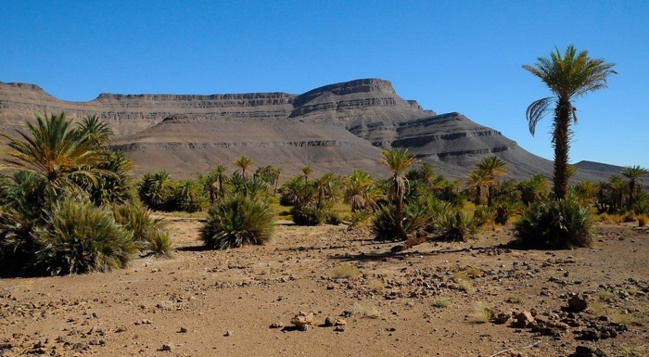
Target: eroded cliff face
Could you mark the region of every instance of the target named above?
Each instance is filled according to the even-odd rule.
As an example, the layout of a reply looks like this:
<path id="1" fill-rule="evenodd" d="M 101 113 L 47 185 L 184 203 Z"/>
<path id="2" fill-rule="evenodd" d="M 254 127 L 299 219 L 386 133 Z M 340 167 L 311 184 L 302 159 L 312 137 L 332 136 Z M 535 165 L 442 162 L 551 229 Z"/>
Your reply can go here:
<path id="1" fill-rule="evenodd" d="M 107 121 L 117 136 L 112 147 L 123 152 L 136 163 L 136 174 L 164 168 L 174 175 L 186 177 L 198 172 L 205 172 L 218 163 L 229 163 L 240 155 L 250 156 L 260 165 L 280 165 L 290 173 L 306 165 L 313 166 L 318 173 L 329 169 L 341 174 L 359 168 L 379 175 L 387 173 L 380 163 L 381 150 L 393 147 L 408 148 L 421 160 L 433 163 L 439 173 L 458 177 L 472 169 L 475 162 L 487 155 L 495 154 L 507 159 L 510 164 L 522 167 L 522 174 L 551 171 L 550 163 L 526 152 L 496 130 L 482 126 L 457 113 L 439 114 L 422 109 L 416 101 L 402 99 L 396 93 L 390 82 L 379 79 L 362 79 L 324 86 L 299 95 L 277 92 L 269 93 L 190 95 L 144 94 L 139 95 L 101 94 L 94 100 L 87 102 L 66 102 L 54 98 L 33 84 L 0 83 L 0 123 L 4 132 L 24 127 L 25 120 L 33 120 L 34 113 L 65 112 L 68 117 L 79 119 L 91 114 Z"/>

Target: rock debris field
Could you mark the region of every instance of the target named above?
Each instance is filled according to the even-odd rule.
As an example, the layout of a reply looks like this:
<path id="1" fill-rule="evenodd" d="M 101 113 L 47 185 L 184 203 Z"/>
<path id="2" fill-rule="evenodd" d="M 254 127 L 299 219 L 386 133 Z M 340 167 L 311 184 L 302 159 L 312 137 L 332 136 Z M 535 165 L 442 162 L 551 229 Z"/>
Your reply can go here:
<path id="1" fill-rule="evenodd" d="M 556 251 L 510 249 L 505 246 L 512 234 L 506 227 L 481 233 L 476 240 L 462 243 L 426 243 L 396 254 L 389 251 L 396 244 L 376 243 L 368 231 L 339 226 L 301 227 L 279 222 L 274 243 L 225 251 L 204 250 L 198 234 L 202 223 L 199 219 L 170 217 L 168 225 L 177 245 L 172 259 L 138 258 L 125 270 L 76 276 L 32 278 L 0 277 L 0 356 L 36 355 L 59 356 L 430 356 L 649 356 L 649 231 L 632 225 L 598 225 L 599 236 L 596 248 Z"/>

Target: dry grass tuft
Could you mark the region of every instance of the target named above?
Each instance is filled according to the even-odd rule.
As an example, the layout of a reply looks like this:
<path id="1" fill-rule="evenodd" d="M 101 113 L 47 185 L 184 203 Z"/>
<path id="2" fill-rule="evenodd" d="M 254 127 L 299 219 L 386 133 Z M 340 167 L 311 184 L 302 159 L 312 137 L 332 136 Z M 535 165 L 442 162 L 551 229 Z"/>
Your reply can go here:
<path id="1" fill-rule="evenodd" d="M 493 315 L 493 310 L 484 303 L 482 302 L 476 302 L 473 307 L 473 323 L 487 323 L 492 319 Z"/>
<path id="2" fill-rule="evenodd" d="M 444 297 L 440 297 L 433 301 L 432 306 L 438 308 L 445 308 L 449 306 L 450 305 L 450 301 L 449 299 Z"/>
<path id="3" fill-rule="evenodd" d="M 357 302 L 353 305 L 352 311 L 354 315 L 358 315 L 362 317 L 370 318 L 374 319 L 382 317 L 382 313 L 380 310 L 375 304 Z"/>
<path id="4" fill-rule="evenodd" d="M 356 278 L 361 275 L 361 273 L 359 269 L 355 266 L 351 264 L 347 263 L 346 263 L 336 267 L 332 272 L 333 278 L 346 278 L 351 279 Z"/>

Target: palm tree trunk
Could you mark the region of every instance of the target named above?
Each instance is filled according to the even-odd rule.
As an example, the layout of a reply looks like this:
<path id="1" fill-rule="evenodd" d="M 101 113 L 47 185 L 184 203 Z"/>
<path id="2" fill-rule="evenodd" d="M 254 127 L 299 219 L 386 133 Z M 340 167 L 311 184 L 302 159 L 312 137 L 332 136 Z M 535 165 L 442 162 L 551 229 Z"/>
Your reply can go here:
<path id="1" fill-rule="evenodd" d="M 492 206 L 493 198 L 493 187 L 491 183 L 490 183 L 488 187 L 488 202 L 487 206 L 490 207 Z"/>
<path id="2" fill-rule="evenodd" d="M 395 194 L 395 220 L 397 231 L 398 237 L 401 240 L 407 240 L 407 234 L 403 225 L 403 198 L 404 200 L 403 190 L 400 189 L 399 177 L 395 174 L 393 179 Z"/>
<path id="3" fill-rule="evenodd" d="M 560 200 L 565 198 L 567 194 L 569 177 L 568 172 L 569 151 L 570 145 L 569 141 L 570 137 L 570 131 L 569 126 L 572 115 L 572 104 L 567 100 L 560 98 L 555 112 L 554 131 L 552 140 L 554 148 L 554 195 L 556 200 Z"/>
<path id="4" fill-rule="evenodd" d="M 634 180 L 630 180 L 629 185 L 629 198 L 628 207 L 630 210 L 634 203 L 635 186 L 635 182 Z"/>

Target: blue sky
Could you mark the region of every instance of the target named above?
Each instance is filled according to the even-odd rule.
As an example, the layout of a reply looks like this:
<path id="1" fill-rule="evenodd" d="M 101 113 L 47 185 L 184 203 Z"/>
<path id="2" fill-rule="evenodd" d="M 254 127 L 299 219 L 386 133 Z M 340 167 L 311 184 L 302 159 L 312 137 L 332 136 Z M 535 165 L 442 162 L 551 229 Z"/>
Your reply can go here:
<path id="1" fill-rule="evenodd" d="M 101 92 L 130 94 L 149 93 L 211 94 L 277 91 L 298 94 L 323 85 L 362 78 L 379 78 L 390 80 L 401 98 L 417 100 L 423 107 L 441 113 L 456 111 L 483 125 L 495 128 L 530 152 L 549 159 L 553 156 L 550 142 L 551 116 L 539 123 L 535 138 L 529 134 L 524 111 L 530 102 L 550 94 L 541 82 L 520 67 L 524 64 L 531 64 L 557 47 L 563 49 L 570 44 L 589 51 L 590 56 L 615 63 L 619 74 L 610 78 L 609 87 L 576 100 L 579 119 L 571 151 L 571 161 L 592 160 L 624 166 L 639 165 L 649 168 L 649 125 L 645 107 L 649 100 L 649 1 L 620 0 L 616 1 L 387 1 L 270 1 L 22 1 L 0 0 L 0 81 L 35 83 L 57 98 L 72 101 L 92 100 Z"/>

